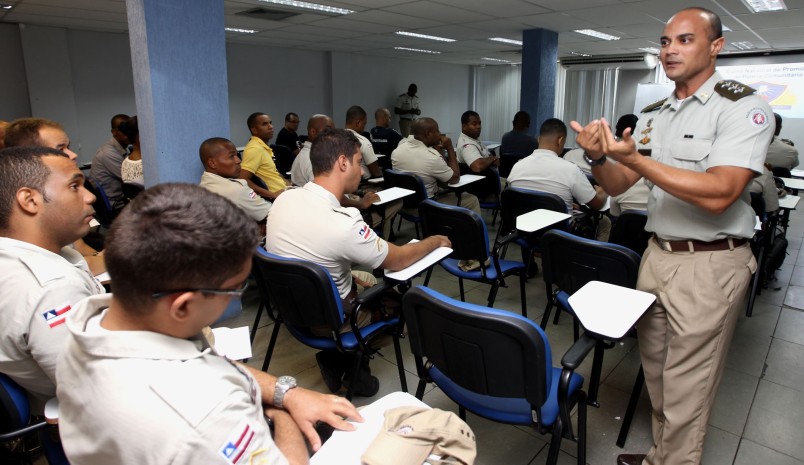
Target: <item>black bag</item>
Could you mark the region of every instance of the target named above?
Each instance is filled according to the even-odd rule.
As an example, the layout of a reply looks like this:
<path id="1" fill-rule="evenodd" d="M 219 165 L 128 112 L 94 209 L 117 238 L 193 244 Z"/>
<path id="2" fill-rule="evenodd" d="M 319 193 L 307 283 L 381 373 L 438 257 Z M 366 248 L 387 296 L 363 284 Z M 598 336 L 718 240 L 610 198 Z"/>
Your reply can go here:
<path id="1" fill-rule="evenodd" d="M 766 288 L 768 282 L 775 279 L 775 271 L 781 267 L 787 254 L 788 241 L 783 234 L 778 234 L 770 247 L 762 270 Z"/>

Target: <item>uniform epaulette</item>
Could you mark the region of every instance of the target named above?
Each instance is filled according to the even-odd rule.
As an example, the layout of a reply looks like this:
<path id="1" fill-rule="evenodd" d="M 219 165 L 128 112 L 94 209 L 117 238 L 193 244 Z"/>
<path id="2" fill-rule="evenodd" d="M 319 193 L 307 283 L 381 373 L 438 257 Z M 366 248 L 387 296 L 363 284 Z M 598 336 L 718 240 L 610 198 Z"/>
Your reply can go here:
<path id="1" fill-rule="evenodd" d="M 643 113 L 645 113 L 653 111 L 659 109 L 664 104 L 667 99 L 668 98 L 664 98 L 647 106 L 640 111 Z"/>
<path id="2" fill-rule="evenodd" d="M 721 80 L 715 86 L 715 91 L 720 95 L 732 101 L 736 101 L 746 96 L 754 94 L 757 91 L 753 88 L 736 81 L 730 80 Z"/>

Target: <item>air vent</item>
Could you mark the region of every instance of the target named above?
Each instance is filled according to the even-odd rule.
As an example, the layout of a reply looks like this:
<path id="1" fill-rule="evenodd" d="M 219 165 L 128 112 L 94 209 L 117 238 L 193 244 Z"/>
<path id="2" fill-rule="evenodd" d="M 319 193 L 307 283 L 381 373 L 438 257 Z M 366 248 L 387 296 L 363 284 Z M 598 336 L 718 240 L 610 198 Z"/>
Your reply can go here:
<path id="1" fill-rule="evenodd" d="M 242 11 L 235 14 L 239 15 L 262 20 L 277 21 L 282 21 L 295 16 L 297 16 L 301 13 L 287 12 L 289 11 L 263 8 L 260 7 Z"/>
<path id="2" fill-rule="evenodd" d="M 591 69 L 618 68 L 625 69 L 654 69 L 659 61 L 655 55 L 648 53 L 643 54 L 615 55 L 604 55 L 588 57 L 582 57 L 574 56 L 561 58 L 560 62 L 562 66 L 570 68 L 574 70 Z"/>

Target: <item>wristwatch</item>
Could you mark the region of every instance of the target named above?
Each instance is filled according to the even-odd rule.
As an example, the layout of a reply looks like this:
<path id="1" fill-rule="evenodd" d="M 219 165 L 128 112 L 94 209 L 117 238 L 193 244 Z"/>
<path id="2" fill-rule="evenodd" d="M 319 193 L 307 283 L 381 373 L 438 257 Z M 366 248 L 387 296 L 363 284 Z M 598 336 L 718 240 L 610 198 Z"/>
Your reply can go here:
<path id="1" fill-rule="evenodd" d="M 275 385 L 273 399 L 273 405 L 278 408 L 283 408 L 283 401 L 286 394 L 289 390 L 297 387 L 297 382 L 295 378 L 291 376 L 280 376 L 277 380 Z"/>
<path id="2" fill-rule="evenodd" d="M 595 160 L 591 159 L 585 151 L 583 153 L 583 157 L 586 162 L 591 166 L 593 167 L 595 166 L 599 166 L 606 162 L 606 155 L 601 156 L 600 158 Z"/>

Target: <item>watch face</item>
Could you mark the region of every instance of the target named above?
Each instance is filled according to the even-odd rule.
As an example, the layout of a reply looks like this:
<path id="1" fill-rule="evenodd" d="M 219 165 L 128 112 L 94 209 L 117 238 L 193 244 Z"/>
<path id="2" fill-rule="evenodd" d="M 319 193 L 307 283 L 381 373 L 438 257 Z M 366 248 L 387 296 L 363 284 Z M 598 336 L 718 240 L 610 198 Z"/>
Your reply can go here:
<path id="1" fill-rule="evenodd" d="M 294 377 L 290 376 L 282 376 L 278 378 L 277 382 L 278 384 L 287 386 L 291 387 L 295 387 L 297 383 L 296 379 Z"/>

